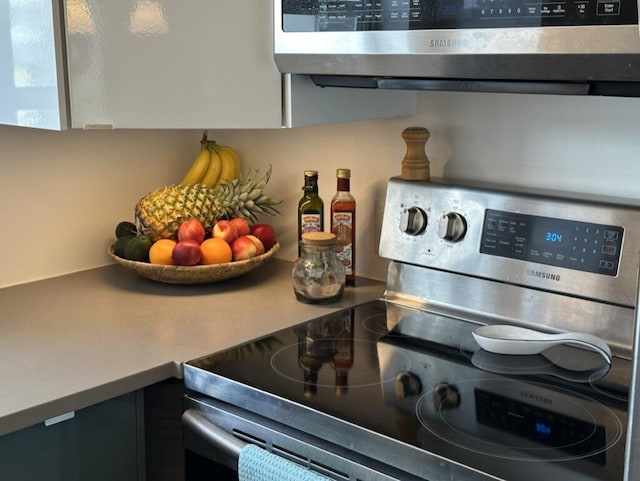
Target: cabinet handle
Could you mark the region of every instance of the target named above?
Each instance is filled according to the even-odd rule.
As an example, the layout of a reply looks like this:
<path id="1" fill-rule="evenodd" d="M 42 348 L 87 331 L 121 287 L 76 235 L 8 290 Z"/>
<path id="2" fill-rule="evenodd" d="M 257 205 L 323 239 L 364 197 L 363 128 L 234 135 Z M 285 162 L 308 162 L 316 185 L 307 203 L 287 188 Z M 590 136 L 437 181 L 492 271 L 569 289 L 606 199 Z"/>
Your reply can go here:
<path id="1" fill-rule="evenodd" d="M 72 411 L 65 413 L 45 420 L 44 422 L 45 426 L 49 426 L 54 425 L 67 420 L 71 419 L 76 416 L 75 415 L 75 411 Z"/>

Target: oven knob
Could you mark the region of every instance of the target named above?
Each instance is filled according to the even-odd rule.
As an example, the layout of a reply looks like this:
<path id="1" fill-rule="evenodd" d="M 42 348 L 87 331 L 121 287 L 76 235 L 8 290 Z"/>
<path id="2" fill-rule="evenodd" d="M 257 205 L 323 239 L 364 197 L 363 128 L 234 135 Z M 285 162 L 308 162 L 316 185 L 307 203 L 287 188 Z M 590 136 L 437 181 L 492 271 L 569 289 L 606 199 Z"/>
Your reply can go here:
<path id="1" fill-rule="evenodd" d="M 422 390 L 422 384 L 420 378 L 416 375 L 408 371 L 407 372 L 403 372 L 397 375 L 395 384 L 396 396 L 397 399 L 403 399 L 421 394 Z"/>
<path id="2" fill-rule="evenodd" d="M 460 404 L 460 394 L 458 389 L 455 385 L 447 383 L 442 383 L 440 384 L 436 384 L 433 389 L 433 401 L 436 412 L 440 412 L 445 410 L 457 408 Z"/>
<path id="3" fill-rule="evenodd" d="M 427 215 L 420 207 L 409 207 L 403 211 L 400 220 L 400 229 L 405 233 L 412 235 L 418 235 L 422 233 L 426 227 L 427 223 Z"/>
<path id="4" fill-rule="evenodd" d="M 456 242 L 462 239 L 466 233 L 467 227 L 465 218 L 461 215 L 455 212 L 448 212 L 441 217 L 439 223 L 439 228 L 438 233 L 439 237 L 445 240 Z"/>

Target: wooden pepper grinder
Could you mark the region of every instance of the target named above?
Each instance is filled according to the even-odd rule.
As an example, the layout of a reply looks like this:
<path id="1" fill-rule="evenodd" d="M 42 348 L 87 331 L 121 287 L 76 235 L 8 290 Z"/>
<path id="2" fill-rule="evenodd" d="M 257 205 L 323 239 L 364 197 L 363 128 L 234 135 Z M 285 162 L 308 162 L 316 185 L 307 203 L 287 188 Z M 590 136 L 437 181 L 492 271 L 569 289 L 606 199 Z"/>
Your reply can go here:
<path id="1" fill-rule="evenodd" d="M 430 136 L 430 131 L 423 127 L 409 127 L 402 131 L 402 135 L 407 147 L 405 156 L 402 162 L 401 178 L 409 180 L 430 180 L 430 175 L 429 160 L 425 151 L 425 145 Z"/>

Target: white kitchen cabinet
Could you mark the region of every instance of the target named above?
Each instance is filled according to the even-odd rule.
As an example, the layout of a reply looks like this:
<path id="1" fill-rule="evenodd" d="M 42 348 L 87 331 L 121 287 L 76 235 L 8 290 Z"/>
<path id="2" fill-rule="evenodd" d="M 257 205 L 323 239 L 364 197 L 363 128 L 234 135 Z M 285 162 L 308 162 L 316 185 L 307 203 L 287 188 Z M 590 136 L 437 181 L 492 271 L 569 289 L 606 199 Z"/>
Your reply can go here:
<path id="1" fill-rule="evenodd" d="M 81 128 L 202 128 L 225 129 L 290 127 L 413 114 L 417 105 L 415 92 L 318 88 L 305 76 L 282 76 L 273 61 L 273 6 L 271 0 L 113 0 L 0 0 L 0 55 L 12 61 L 0 63 L 0 123 L 52 129 Z"/>

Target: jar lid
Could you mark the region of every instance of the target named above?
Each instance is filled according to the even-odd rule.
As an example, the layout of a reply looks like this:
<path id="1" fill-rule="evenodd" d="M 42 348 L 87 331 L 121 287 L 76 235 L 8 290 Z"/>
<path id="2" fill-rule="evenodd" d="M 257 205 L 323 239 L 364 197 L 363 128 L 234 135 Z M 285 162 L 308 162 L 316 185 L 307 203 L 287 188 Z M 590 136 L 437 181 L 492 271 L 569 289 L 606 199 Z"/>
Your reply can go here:
<path id="1" fill-rule="evenodd" d="M 350 178 L 350 169 L 337 169 L 337 170 L 336 174 L 337 178 L 341 178 L 348 179 Z"/>
<path id="2" fill-rule="evenodd" d="M 310 232 L 302 234 L 302 243 L 309 245 L 317 245 L 321 246 L 326 245 L 334 245 L 336 242 L 336 235 L 330 232 L 321 232 Z"/>

